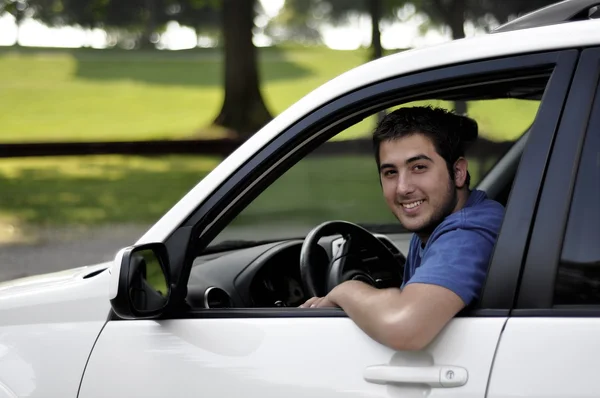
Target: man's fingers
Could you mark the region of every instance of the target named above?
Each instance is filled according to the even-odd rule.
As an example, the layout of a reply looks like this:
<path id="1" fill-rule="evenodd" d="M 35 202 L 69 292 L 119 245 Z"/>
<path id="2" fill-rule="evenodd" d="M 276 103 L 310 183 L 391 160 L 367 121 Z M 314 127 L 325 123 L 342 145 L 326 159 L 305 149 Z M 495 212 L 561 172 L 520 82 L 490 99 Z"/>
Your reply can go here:
<path id="1" fill-rule="evenodd" d="M 310 308 L 313 303 L 320 299 L 319 297 L 313 297 L 309 299 L 303 304 L 299 306 L 301 307 L 299 308 Z"/>
<path id="2" fill-rule="evenodd" d="M 318 299 L 314 301 L 310 306 L 310 308 L 318 308 L 320 303 L 322 302 L 324 298 L 322 297 L 320 298 L 316 298 Z"/>

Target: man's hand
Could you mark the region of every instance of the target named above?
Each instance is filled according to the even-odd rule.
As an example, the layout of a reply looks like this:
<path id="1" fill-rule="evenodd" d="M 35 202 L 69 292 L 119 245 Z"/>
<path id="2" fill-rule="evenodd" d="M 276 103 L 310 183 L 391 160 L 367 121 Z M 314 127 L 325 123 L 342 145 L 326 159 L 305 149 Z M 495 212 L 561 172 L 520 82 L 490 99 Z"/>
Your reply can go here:
<path id="1" fill-rule="evenodd" d="M 329 296 L 324 296 L 326 297 L 313 297 L 308 300 L 303 304 L 298 307 L 301 308 L 321 308 L 334 307 L 338 307 L 338 305 L 334 303 L 334 302 L 330 300 Z"/>

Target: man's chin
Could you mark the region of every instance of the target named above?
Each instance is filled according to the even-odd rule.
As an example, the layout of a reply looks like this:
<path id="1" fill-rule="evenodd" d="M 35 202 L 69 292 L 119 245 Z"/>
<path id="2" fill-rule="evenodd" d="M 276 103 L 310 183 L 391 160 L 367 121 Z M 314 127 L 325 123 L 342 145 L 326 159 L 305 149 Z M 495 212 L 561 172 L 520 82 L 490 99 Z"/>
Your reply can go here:
<path id="1" fill-rule="evenodd" d="M 416 220 L 411 220 L 408 222 L 404 222 L 400 220 L 401 223 L 404 228 L 405 229 L 410 232 L 419 235 L 428 235 L 436 228 L 429 222 L 413 222 Z"/>
<path id="2" fill-rule="evenodd" d="M 402 226 L 408 231 L 412 233 L 419 233 L 423 230 L 425 229 L 425 225 L 424 225 L 421 223 L 417 224 L 413 223 L 404 223 L 401 221 Z"/>

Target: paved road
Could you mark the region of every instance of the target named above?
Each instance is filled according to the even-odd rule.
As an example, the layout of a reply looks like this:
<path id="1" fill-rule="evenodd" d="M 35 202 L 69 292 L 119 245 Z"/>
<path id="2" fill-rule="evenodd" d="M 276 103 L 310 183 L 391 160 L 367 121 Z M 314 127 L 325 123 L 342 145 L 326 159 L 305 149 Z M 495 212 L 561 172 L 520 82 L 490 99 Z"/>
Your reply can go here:
<path id="1" fill-rule="evenodd" d="M 37 231 L 38 237 L 35 243 L 0 246 L 0 282 L 21 277 L 57 271 L 112 260 L 119 249 L 135 242 L 147 230 L 147 226 L 125 226 L 110 226 L 89 230 L 68 230 L 64 229 L 44 230 Z"/>
<path id="2" fill-rule="evenodd" d="M 148 229 L 150 225 L 115 225 L 95 228 L 90 230 L 72 229 L 36 229 L 37 238 L 35 243 L 24 244 L 0 245 L 0 282 L 22 277 L 58 271 L 112 260 L 117 252 L 123 247 L 135 243 Z M 224 230 L 217 240 L 235 239 L 256 240 L 278 237 L 304 237 L 312 228 L 308 226 L 299 226 L 291 227 L 287 225 L 284 230 L 275 226 L 263 226 L 262 230 L 256 227 L 237 227 Z M 408 238 L 400 238 L 395 242 L 405 254 L 408 250 Z"/>
<path id="3" fill-rule="evenodd" d="M 0 246 L 0 282 L 22 277 L 58 271 L 112 260 L 117 252 L 123 247 L 134 243 L 149 229 L 150 225 L 115 225 L 95 228 L 91 230 L 81 229 L 39 229 L 35 231 L 37 238 L 35 243 L 22 243 L 10 245 L 4 244 Z M 217 240 L 234 239 L 259 240 L 273 237 L 273 228 L 267 228 L 262 232 L 255 227 L 238 227 L 225 229 Z M 300 227 L 292 228 L 288 226 L 284 234 L 280 232 L 275 236 L 305 236 L 309 231 L 311 227 Z"/>

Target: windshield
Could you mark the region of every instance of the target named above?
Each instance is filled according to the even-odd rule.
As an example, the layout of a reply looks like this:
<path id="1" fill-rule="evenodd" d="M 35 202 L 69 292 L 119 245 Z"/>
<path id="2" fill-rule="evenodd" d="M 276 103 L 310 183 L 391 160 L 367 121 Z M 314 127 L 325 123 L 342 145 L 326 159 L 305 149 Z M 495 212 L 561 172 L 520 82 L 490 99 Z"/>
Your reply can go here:
<path id="1" fill-rule="evenodd" d="M 353 126 L 334 137 L 297 163 L 273 183 L 240 213 L 219 235 L 209 247 L 226 242 L 222 247 L 232 248 L 237 241 L 242 247 L 254 242 L 299 238 L 304 238 L 311 229 L 323 222 L 333 220 L 344 220 L 359 224 L 375 233 L 401 233 L 406 231 L 387 207 L 383 197 L 370 137 L 376 122 L 376 115 Z M 473 188 L 527 129 L 534 120 L 539 100 L 499 99 L 467 102 L 468 115 L 478 121 L 480 132 L 478 141 L 473 145 L 474 149 L 467 155 Z M 414 102 L 402 106 L 425 105 L 442 106 L 450 104 L 442 101 Z"/>

